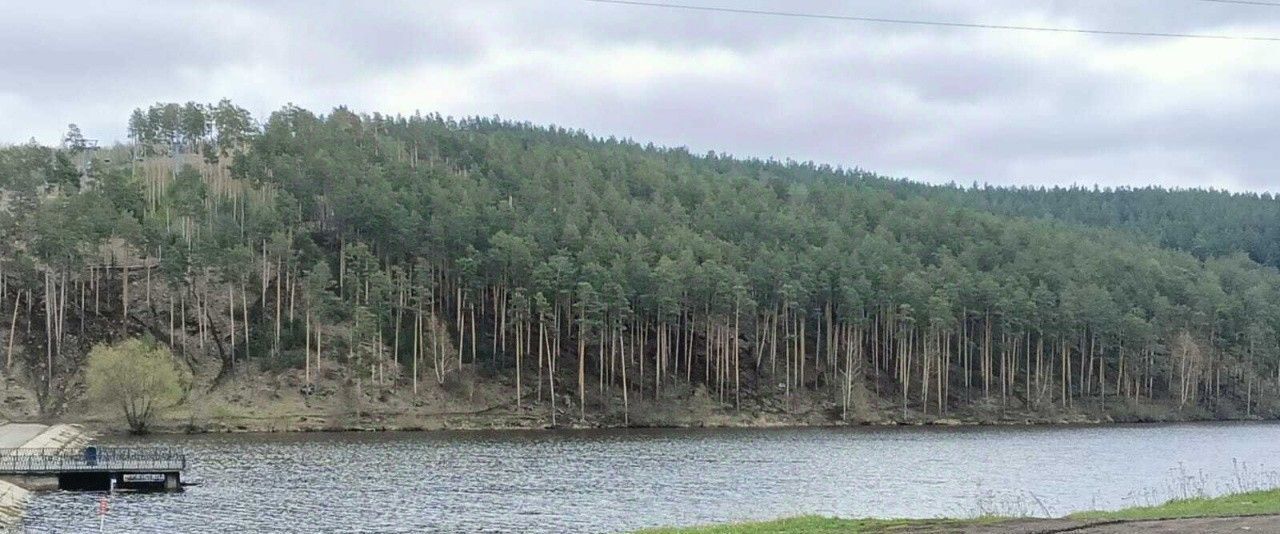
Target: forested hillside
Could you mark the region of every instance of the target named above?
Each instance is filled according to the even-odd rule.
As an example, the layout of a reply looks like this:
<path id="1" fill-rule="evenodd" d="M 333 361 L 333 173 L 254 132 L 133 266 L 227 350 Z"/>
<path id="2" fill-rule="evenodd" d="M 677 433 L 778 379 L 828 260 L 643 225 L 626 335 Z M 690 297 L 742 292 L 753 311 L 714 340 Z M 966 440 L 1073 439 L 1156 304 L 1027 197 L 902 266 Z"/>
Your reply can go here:
<path id="1" fill-rule="evenodd" d="M 814 164 L 736 159 L 494 119 L 359 115 L 340 107 L 325 116 L 288 106 L 260 122 L 226 100 L 218 104 L 159 104 L 133 113 L 129 144 L 92 152 L 74 130 L 62 148 L 22 145 L 0 149 L 0 293 L 6 374 L 38 395 L 42 412 L 56 413 L 79 393 L 84 356 L 93 342 L 146 334 L 168 344 L 214 390 L 232 381 L 284 373 L 355 390 L 357 399 L 416 395 L 454 380 L 484 381 L 508 387 L 509 407 L 545 418 L 628 423 L 635 405 L 678 407 L 697 393 L 727 412 L 815 408 L 831 419 L 964 417 L 976 413 L 1077 413 L 1219 418 L 1280 414 L 1280 280 L 1277 263 L 1274 199 L 1196 191 L 976 190 L 930 187 Z"/>
<path id="2" fill-rule="evenodd" d="M 1126 188 L 1088 188 L 1077 186 L 1048 188 L 979 186 L 934 186 L 902 180 L 893 181 L 865 174 L 864 179 L 878 182 L 901 198 L 921 196 L 951 204 L 1008 215 L 1047 218 L 1089 226 L 1123 229 L 1165 247 L 1190 252 L 1200 258 L 1225 256 L 1244 251 L 1253 261 L 1280 268 L 1280 200 L 1269 193 L 1236 193 L 1218 190 L 1172 190 L 1160 187 Z"/>

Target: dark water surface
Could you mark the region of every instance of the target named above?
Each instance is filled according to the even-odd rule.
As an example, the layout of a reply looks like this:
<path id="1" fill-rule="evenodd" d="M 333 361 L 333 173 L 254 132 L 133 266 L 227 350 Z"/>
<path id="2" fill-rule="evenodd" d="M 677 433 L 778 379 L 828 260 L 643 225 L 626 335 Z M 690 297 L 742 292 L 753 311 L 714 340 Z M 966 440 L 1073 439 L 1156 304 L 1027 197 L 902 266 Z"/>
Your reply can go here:
<path id="1" fill-rule="evenodd" d="M 1280 425 L 1258 423 L 1127 426 L 998 428 L 937 428 L 743 429 L 198 435 L 154 437 L 127 443 L 181 446 L 192 458 L 186 479 L 202 483 L 179 494 L 113 495 L 105 532 L 614 532 L 659 525 L 681 525 L 813 513 L 844 516 L 911 517 L 970 514 L 999 503 L 1057 514 L 1142 503 L 1153 496 L 1134 497 L 1151 488 L 1179 488 L 1179 473 L 1196 476 L 1193 485 L 1222 492 L 1244 468 L 1253 479 L 1270 476 L 1268 462 L 1280 464 Z M 55 493 L 38 494 L 29 502 L 27 532 L 98 532 L 97 494 Z"/>

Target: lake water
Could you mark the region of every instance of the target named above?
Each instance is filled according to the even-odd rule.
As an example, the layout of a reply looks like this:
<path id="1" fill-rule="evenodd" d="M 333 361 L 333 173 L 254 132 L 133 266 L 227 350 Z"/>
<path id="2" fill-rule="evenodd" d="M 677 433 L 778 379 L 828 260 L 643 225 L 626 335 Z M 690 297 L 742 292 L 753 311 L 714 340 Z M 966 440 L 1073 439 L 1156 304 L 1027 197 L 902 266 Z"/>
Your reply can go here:
<path id="1" fill-rule="evenodd" d="M 852 428 L 275 434 L 163 436 L 121 442 L 183 447 L 192 462 L 185 480 L 201 483 L 181 493 L 112 496 L 105 532 L 615 532 L 660 525 L 682 525 L 813 513 L 843 516 L 905 517 L 962 516 L 987 511 L 1063 514 L 1084 509 L 1122 507 L 1197 489 L 1222 493 L 1240 482 L 1277 482 L 1268 464 L 1280 465 L 1280 424 L 1252 423 L 1074 427 Z M 29 502 L 27 532 L 98 532 L 97 502 L 101 495 L 56 492 L 37 495 Z"/>

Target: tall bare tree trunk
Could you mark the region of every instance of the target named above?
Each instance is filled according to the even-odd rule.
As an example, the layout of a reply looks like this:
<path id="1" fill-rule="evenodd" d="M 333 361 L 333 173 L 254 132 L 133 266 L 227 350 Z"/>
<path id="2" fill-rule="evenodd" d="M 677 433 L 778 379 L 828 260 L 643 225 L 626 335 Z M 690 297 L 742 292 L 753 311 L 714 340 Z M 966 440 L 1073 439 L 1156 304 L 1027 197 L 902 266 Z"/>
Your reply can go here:
<path id="1" fill-rule="evenodd" d="M 13 353 L 16 333 L 16 323 L 20 306 L 20 301 L 22 294 L 22 290 L 15 290 L 13 309 L 11 317 L 6 356 L 6 371 L 12 368 Z"/>

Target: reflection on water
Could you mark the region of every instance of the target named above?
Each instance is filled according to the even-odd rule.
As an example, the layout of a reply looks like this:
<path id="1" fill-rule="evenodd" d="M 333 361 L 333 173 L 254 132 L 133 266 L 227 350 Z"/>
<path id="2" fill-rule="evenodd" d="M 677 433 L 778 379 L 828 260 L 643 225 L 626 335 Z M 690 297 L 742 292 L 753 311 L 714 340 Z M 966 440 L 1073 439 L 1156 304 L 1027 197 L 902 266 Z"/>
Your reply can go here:
<path id="1" fill-rule="evenodd" d="M 1135 492 L 1165 483 L 1176 469 L 1227 479 L 1236 460 L 1257 467 L 1280 455 L 1280 424 L 1188 424 L 1183 425 L 1040 428 L 739 429 L 328 434 L 159 436 L 142 440 L 149 444 L 184 447 L 193 459 L 186 479 L 201 483 L 180 494 L 116 495 L 112 499 L 106 532 L 613 532 L 660 525 L 680 525 L 812 513 L 846 516 L 919 517 L 972 514 L 991 490 L 1031 494 L 1055 515 L 1088 508 L 1124 506 Z M 97 494 L 47 493 L 32 498 L 26 523 L 27 532 L 98 532 Z"/>

